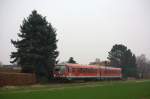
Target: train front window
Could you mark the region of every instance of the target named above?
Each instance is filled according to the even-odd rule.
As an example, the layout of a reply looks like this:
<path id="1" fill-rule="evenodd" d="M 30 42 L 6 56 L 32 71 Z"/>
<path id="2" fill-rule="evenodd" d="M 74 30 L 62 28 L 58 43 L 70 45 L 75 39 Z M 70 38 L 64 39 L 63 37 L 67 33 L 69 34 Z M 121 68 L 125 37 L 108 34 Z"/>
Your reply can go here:
<path id="1" fill-rule="evenodd" d="M 63 65 L 59 65 L 55 66 L 54 70 L 55 72 L 64 73 L 65 71 L 65 66 Z"/>
<path id="2" fill-rule="evenodd" d="M 55 68 L 55 70 L 56 72 L 60 70 L 60 68 Z"/>

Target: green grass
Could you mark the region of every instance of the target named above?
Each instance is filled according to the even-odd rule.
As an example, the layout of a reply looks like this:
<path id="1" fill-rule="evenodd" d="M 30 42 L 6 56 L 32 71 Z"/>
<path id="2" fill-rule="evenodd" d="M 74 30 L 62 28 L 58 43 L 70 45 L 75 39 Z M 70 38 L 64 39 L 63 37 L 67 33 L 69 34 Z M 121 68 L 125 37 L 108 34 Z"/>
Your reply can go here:
<path id="1" fill-rule="evenodd" d="M 31 87 L 18 87 L 13 89 L 9 89 L 1 88 L 0 91 L 0 99 L 150 99 L 150 81 L 114 81 L 112 82 L 98 82 L 94 83 L 76 84 L 72 84 L 54 85 L 47 85 L 40 87 L 35 87 L 37 88 Z"/>

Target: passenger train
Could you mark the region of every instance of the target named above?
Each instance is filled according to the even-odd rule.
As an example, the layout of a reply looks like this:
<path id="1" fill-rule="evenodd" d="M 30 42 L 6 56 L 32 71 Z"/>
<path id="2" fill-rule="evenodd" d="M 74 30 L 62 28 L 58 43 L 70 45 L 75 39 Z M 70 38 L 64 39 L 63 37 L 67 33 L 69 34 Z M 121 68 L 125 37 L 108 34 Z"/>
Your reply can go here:
<path id="1" fill-rule="evenodd" d="M 66 80 L 78 80 L 76 79 L 85 80 L 97 80 L 112 79 L 121 79 L 122 77 L 122 70 L 123 69 L 119 68 L 104 66 L 88 65 L 72 64 L 66 63 L 68 64 L 59 64 L 55 66 L 54 71 L 54 78 L 61 80 L 59 79 Z"/>

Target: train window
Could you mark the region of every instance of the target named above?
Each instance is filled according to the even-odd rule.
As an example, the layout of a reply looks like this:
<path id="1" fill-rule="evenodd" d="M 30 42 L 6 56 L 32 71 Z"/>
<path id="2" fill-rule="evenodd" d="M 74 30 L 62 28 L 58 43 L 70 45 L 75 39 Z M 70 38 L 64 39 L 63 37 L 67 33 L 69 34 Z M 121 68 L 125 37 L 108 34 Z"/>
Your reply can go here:
<path id="1" fill-rule="evenodd" d="M 120 74 L 120 71 L 118 69 L 117 74 Z"/>
<path id="2" fill-rule="evenodd" d="M 82 73 L 83 71 L 82 70 L 84 69 L 80 68 L 80 72 Z"/>
<path id="3" fill-rule="evenodd" d="M 80 68 L 80 72 L 82 73 L 83 72 L 83 68 Z"/>
<path id="4" fill-rule="evenodd" d="M 94 73 L 98 70 L 91 68 L 89 68 L 88 71 L 90 73 Z"/>
<path id="5" fill-rule="evenodd" d="M 93 73 L 97 72 L 97 69 L 89 68 L 79 68 L 78 71 L 82 73 Z"/>
<path id="6" fill-rule="evenodd" d="M 116 70 L 115 69 L 114 74 L 117 74 L 119 72 Z"/>
<path id="7" fill-rule="evenodd" d="M 69 72 L 69 67 L 66 67 L 66 71 Z"/>
<path id="8" fill-rule="evenodd" d="M 74 68 L 72 68 L 72 72 L 75 72 L 76 69 Z"/>
<path id="9" fill-rule="evenodd" d="M 107 74 L 107 69 L 106 70 L 105 68 L 104 73 Z"/>
<path id="10" fill-rule="evenodd" d="M 83 73 L 85 72 L 85 69 L 84 68 L 80 68 L 80 72 Z"/>
<path id="11" fill-rule="evenodd" d="M 65 66 L 55 66 L 54 71 L 62 73 L 64 73 L 64 72 L 66 68 Z"/>
<path id="12" fill-rule="evenodd" d="M 88 73 L 90 73 L 90 69 L 88 67 L 86 71 Z"/>
<path id="13" fill-rule="evenodd" d="M 60 69 L 60 67 L 56 66 L 54 69 L 54 71 L 59 71 Z"/>
<path id="14" fill-rule="evenodd" d="M 85 67 L 83 70 L 84 73 L 87 73 L 87 69 Z"/>
<path id="15" fill-rule="evenodd" d="M 116 70 L 113 70 L 113 74 L 116 74 Z"/>
<path id="16" fill-rule="evenodd" d="M 114 74 L 114 70 L 111 70 L 111 74 Z"/>
<path id="17" fill-rule="evenodd" d="M 81 72 L 80 68 L 75 69 L 79 72 Z"/>
<path id="18" fill-rule="evenodd" d="M 59 71 L 60 69 L 59 68 L 55 68 L 55 71 Z"/>

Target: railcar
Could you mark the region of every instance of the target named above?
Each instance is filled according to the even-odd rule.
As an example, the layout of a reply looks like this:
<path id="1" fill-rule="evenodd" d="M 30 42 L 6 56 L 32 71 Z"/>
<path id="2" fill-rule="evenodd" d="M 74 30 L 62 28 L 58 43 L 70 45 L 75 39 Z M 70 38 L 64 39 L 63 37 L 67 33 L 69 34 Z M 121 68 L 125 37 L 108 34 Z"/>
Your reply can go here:
<path id="1" fill-rule="evenodd" d="M 54 69 L 54 76 L 56 79 L 71 80 L 79 79 L 86 80 L 94 80 L 92 79 L 96 80 L 109 79 L 118 79 L 122 78 L 121 69 L 121 68 L 108 67 L 104 66 L 99 67 L 99 66 L 92 65 L 88 65 L 72 64 L 57 64 Z"/>

